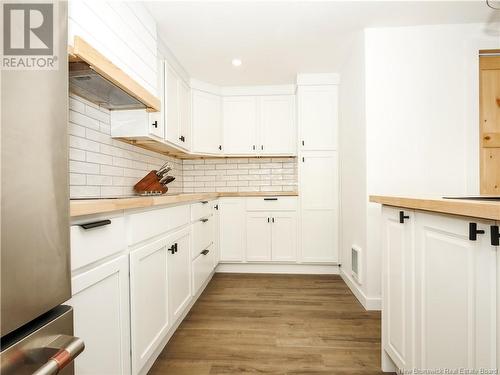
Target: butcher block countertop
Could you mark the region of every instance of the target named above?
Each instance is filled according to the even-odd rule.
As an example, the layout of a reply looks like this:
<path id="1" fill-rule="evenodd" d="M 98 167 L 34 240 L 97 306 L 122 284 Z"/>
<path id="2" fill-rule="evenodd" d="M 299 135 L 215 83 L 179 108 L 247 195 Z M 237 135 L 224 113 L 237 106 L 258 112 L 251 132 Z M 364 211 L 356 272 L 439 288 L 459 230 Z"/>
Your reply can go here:
<path id="1" fill-rule="evenodd" d="M 407 197 L 385 196 L 380 196 L 372 195 L 369 202 L 379 203 L 385 205 L 404 208 L 456 215 L 471 217 L 494 220 L 500 221 L 500 201 L 492 201 L 468 199 L 446 199 L 439 197 Z"/>
<path id="2" fill-rule="evenodd" d="M 121 210 L 152 207 L 157 206 L 192 202 L 216 199 L 220 197 L 265 197 L 288 196 L 298 196 L 298 192 L 226 192 L 222 193 L 196 193 L 176 194 L 160 196 L 114 198 L 106 199 L 79 199 L 71 200 L 70 205 L 70 213 L 71 217 L 96 214 Z"/>

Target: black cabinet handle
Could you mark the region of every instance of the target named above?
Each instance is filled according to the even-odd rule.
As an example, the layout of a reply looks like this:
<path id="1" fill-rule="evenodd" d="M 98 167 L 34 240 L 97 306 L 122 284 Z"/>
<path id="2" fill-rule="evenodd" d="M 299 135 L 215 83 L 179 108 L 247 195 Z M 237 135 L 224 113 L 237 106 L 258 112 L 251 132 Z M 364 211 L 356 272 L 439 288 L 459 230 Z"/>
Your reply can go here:
<path id="1" fill-rule="evenodd" d="M 219 145 L 218 148 L 220 150 L 222 150 L 222 145 Z"/>
<path id="2" fill-rule="evenodd" d="M 108 219 L 104 220 L 81 224 L 79 226 L 86 230 L 103 226 L 111 224 L 111 220 Z"/>
<path id="3" fill-rule="evenodd" d="M 199 203 L 203 204 L 207 204 L 209 202 L 207 201 L 202 201 Z"/>
<path id="4" fill-rule="evenodd" d="M 210 250 L 206 249 L 204 250 L 199 254 L 206 255 L 210 252 L 208 251 Z"/>
<path id="5" fill-rule="evenodd" d="M 172 245 L 169 249 L 168 247 L 168 251 L 172 253 L 173 255 L 176 251 L 176 247 L 175 245 L 177 244 Z"/>
<path id="6" fill-rule="evenodd" d="M 478 230 L 477 227 L 477 223 L 471 223 L 473 222 L 469 223 L 469 240 L 474 241 L 478 240 L 477 239 L 477 234 L 483 234 L 486 232 L 483 230 Z"/>
<path id="7" fill-rule="evenodd" d="M 272 221 L 273 224 L 275 222 L 275 218 L 273 216 Z"/>
<path id="8" fill-rule="evenodd" d="M 217 203 L 214 207 L 215 210 L 219 210 L 219 206 Z"/>
<path id="9" fill-rule="evenodd" d="M 253 150 L 256 150 L 256 146 L 254 144 L 252 147 Z"/>
<path id="10" fill-rule="evenodd" d="M 158 128 L 158 122 L 156 121 L 155 120 L 152 124 L 153 127 Z"/>
<path id="11" fill-rule="evenodd" d="M 179 139 L 180 140 L 183 142 L 185 142 L 185 137 L 184 136 L 180 136 Z"/>
<path id="12" fill-rule="evenodd" d="M 262 144 L 261 146 L 261 150 L 264 150 L 264 146 Z"/>
<path id="13" fill-rule="evenodd" d="M 399 221 L 400 223 L 404 223 L 405 219 L 409 219 L 410 218 L 409 216 L 404 214 L 404 211 L 399 211 Z"/>
<path id="14" fill-rule="evenodd" d="M 305 146 L 305 143 L 303 139 L 302 142 L 302 146 Z"/>
<path id="15" fill-rule="evenodd" d="M 494 246 L 500 246 L 500 233 L 498 224 L 490 227 L 491 235 L 491 245 Z"/>
<path id="16" fill-rule="evenodd" d="M 305 162 L 305 158 L 303 156 L 302 158 L 302 162 Z"/>
<path id="17" fill-rule="evenodd" d="M 276 201 L 279 199 L 274 197 L 272 198 L 264 198 L 264 201 Z"/>
<path id="18" fill-rule="evenodd" d="M 174 245 L 174 252 L 177 253 L 178 251 L 178 245 L 176 242 Z"/>
<path id="19" fill-rule="evenodd" d="M 204 218 L 204 219 L 199 220 L 204 223 L 208 222 L 209 219 L 208 218 Z"/>
<path id="20" fill-rule="evenodd" d="M 270 218 L 267 218 L 267 222 L 270 223 Z"/>

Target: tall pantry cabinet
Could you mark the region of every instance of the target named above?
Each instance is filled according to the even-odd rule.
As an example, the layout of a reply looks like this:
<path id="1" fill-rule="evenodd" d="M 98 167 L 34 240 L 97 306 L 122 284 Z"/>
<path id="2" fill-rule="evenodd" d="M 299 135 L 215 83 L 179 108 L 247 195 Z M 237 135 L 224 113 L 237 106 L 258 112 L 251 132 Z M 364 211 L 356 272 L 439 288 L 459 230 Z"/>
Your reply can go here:
<path id="1" fill-rule="evenodd" d="M 338 219 L 339 213 L 338 172 L 338 144 L 337 140 L 338 128 L 338 75 L 332 74 L 310 75 L 306 74 L 297 76 L 298 127 L 299 131 L 298 143 L 299 157 L 300 224 L 301 232 L 301 261 L 311 263 L 338 263 Z"/>

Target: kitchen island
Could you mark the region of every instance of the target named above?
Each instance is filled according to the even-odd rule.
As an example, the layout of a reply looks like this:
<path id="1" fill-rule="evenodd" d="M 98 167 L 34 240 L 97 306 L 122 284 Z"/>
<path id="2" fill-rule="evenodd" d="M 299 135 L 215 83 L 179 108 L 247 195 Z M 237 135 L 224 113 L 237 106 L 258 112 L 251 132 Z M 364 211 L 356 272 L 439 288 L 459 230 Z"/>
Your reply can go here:
<path id="1" fill-rule="evenodd" d="M 500 258 L 498 254 L 500 211 L 500 201 L 382 196 L 370 196 L 370 201 L 382 204 L 381 216 L 382 220 L 382 363 L 384 372 L 398 369 L 467 369 L 493 371 L 497 370 L 500 357 L 500 305 Z"/>

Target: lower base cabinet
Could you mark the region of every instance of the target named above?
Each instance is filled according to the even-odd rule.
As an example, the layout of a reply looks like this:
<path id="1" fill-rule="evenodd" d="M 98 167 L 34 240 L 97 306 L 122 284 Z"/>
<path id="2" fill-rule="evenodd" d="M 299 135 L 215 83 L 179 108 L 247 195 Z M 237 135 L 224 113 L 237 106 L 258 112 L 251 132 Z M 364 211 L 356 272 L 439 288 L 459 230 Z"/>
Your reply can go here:
<path id="1" fill-rule="evenodd" d="M 497 369 L 497 265 L 498 249 L 491 245 L 489 231 L 494 222 L 466 218 L 384 207 L 383 212 L 383 299 L 382 324 L 383 348 L 399 369 L 462 369 Z M 478 230 L 477 239 L 469 239 L 470 223 L 476 224 Z"/>
<path id="2" fill-rule="evenodd" d="M 168 272 L 169 288 L 168 288 L 170 312 L 170 321 L 173 323 L 181 316 L 191 300 L 191 264 L 190 241 L 190 229 L 186 228 L 167 237 L 168 261 L 167 259 L 168 268 Z"/>
<path id="3" fill-rule="evenodd" d="M 169 280 L 167 270 L 167 261 L 169 257 L 169 243 L 165 237 L 146 245 L 130 253 L 130 287 L 132 362 L 132 373 L 137 374 L 146 363 L 158 346 L 170 327 L 169 310 Z"/>
<path id="4" fill-rule="evenodd" d="M 67 303 L 74 308 L 74 332 L 76 336 L 82 338 L 85 343 L 85 350 L 75 361 L 75 373 L 79 375 L 124 374 L 130 374 L 130 333 L 129 314 L 129 269 L 128 254 L 105 263 L 72 278 L 72 299 Z"/>
<path id="5" fill-rule="evenodd" d="M 214 257 L 213 244 L 206 249 L 201 252 L 192 262 L 193 288 L 192 296 L 195 296 L 208 278 L 214 269 Z"/>

